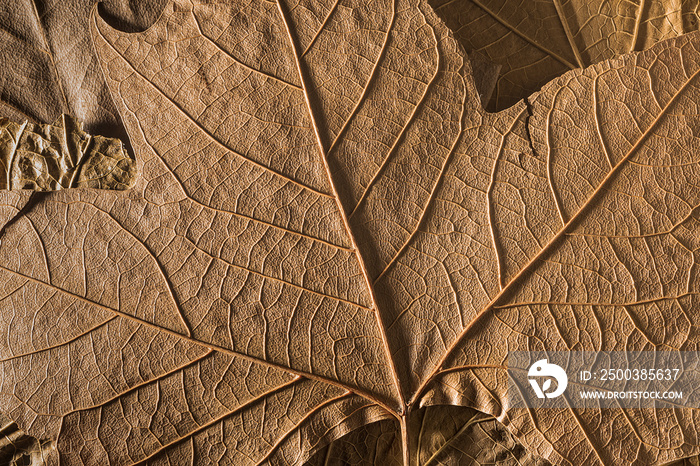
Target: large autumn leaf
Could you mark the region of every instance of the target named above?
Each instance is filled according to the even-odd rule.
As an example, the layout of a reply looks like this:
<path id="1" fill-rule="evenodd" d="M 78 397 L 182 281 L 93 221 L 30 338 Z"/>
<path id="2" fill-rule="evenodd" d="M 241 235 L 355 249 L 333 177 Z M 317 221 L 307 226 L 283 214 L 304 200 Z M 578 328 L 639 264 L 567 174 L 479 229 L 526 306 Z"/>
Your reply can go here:
<path id="1" fill-rule="evenodd" d="M 377 435 L 392 425 L 401 441 L 403 464 L 425 461 L 410 429 L 432 404 L 463 405 L 495 416 L 532 451 L 558 464 L 652 464 L 699 453 L 694 410 L 676 409 L 671 416 L 646 411 L 514 410 L 507 397 L 505 365 L 507 350 L 696 349 L 696 206 L 700 205 L 697 166 L 699 44 L 697 35 L 662 43 L 646 52 L 564 75 L 533 98 L 497 115 L 482 110 L 466 56 L 428 4 L 414 0 L 363 0 L 336 2 L 212 2 L 175 0 L 151 29 L 134 35 L 116 31 L 96 16 L 92 32 L 105 77 L 136 151 L 140 178 L 127 193 L 76 190 L 49 194 L 6 229 L 0 247 L 1 323 L 0 407 L 26 431 L 38 439 L 55 439 L 53 458 L 67 464 L 197 463 L 298 464 L 339 436 L 364 427 Z"/>
<path id="2" fill-rule="evenodd" d="M 506 0 L 429 0 L 437 12 L 455 32 L 456 36 L 474 58 L 487 59 L 501 66 L 500 75 L 488 106 L 489 110 L 501 110 L 528 96 L 554 78 L 569 70 L 585 67 L 633 51 L 640 51 L 648 48 L 659 41 L 697 30 L 699 26 L 700 3 L 696 0 L 542 0 L 538 1 Z"/>

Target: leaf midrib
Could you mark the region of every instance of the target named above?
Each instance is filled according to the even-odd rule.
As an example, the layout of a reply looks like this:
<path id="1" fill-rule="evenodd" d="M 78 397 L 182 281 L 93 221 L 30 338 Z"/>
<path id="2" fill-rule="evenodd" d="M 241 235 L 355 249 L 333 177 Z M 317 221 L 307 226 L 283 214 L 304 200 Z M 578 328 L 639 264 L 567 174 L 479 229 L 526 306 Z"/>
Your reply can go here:
<path id="1" fill-rule="evenodd" d="M 387 327 L 379 310 L 373 284 L 363 257 L 357 244 L 333 177 L 328 161 L 327 153 L 324 147 L 317 120 L 310 98 L 308 78 L 303 70 L 296 42 L 291 29 L 289 19 L 281 0 L 276 0 L 280 17 L 287 33 L 289 43 L 302 86 L 304 98 L 307 108 L 307 112 L 311 121 L 321 160 L 329 182 L 335 202 L 345 230 L 361 270 L 367 291 L 370 296 L 371 303 L 381 336 L 382 344 L 386 354 L 386 359 L 390 369 L 394 387 L 397 393 L 399 404 L 389 411 L 396 417 L 402 419 L 406 406 L 405 400 L 386 332 Z"/>

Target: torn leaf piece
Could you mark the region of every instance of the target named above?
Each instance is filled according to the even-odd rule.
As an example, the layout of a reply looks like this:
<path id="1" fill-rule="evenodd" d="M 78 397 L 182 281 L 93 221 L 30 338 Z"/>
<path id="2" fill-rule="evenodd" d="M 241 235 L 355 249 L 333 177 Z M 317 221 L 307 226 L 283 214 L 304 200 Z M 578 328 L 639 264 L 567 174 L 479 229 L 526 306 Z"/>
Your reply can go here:
<path id="1" fill-rule="evenodd" d="M 71 116 L 64 114 L 52 125 L 25 123 L 18 124 L 5 118 L 0 118 L 0 189 L 31 189 L 39 191 L 50 191 L 77 187 L 121 190 L 128 189 L 133 184 L 136 174 L 135 160 L 129 156 L 119 139 L 88 135 L 82 129 L 82 124 Z"/>
<path id="2" fill-rule="evenodd" d="M 48 464 L 48 460 L 49 456 L 55 447 L 55 442 L 44 440 L 43 441 L 28 435 L 19 429 L 17 425 L 0 412 L 0 464 L 11 466 L 40 466 Z"/>

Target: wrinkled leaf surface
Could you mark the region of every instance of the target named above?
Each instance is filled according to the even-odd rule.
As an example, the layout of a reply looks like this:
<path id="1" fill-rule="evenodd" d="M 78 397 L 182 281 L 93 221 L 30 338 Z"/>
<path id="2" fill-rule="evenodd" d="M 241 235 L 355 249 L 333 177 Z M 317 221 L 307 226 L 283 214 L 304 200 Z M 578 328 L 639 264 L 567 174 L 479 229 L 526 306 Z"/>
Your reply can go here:
<path id="1" fill-rule="evenodd" d="M 68 115 L 63 115 L 52 125 L 40 125 L 26 122 L 20 124 L 0 117 L 0 189 L 30 189 L 38 191 L 49 191 L 80 187 L 106 189 L 128 189 L 133 183 L 136 175 L 135 162 L 127 153 L 119 139 L 88 135 L 82 129 L 82 124 Z"/>

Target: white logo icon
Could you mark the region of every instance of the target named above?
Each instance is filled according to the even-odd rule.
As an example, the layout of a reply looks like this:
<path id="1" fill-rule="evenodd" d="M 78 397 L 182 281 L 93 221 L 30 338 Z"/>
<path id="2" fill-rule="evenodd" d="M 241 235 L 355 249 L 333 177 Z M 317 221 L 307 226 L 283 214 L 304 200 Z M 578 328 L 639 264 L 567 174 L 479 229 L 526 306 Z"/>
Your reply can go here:
<path id="1" fill-rule="evenodd" d="M 528 375 L 529 381 L 538 398 L 554 398 L 560 396 L 566 389 L 568 382 L 568 378 L 565 372 L 560 366 L 548 362 L 547 359 L 542 359 L 531 365 L 528 371 Z M 545 393 L 550 389 L 552 380 L 553 379 L 557 382 L 557 386 L 556 390 L 550 393 Z M 537 380 L 532 379 L 532 377 L 547 377 L 541 388 Z"/>

